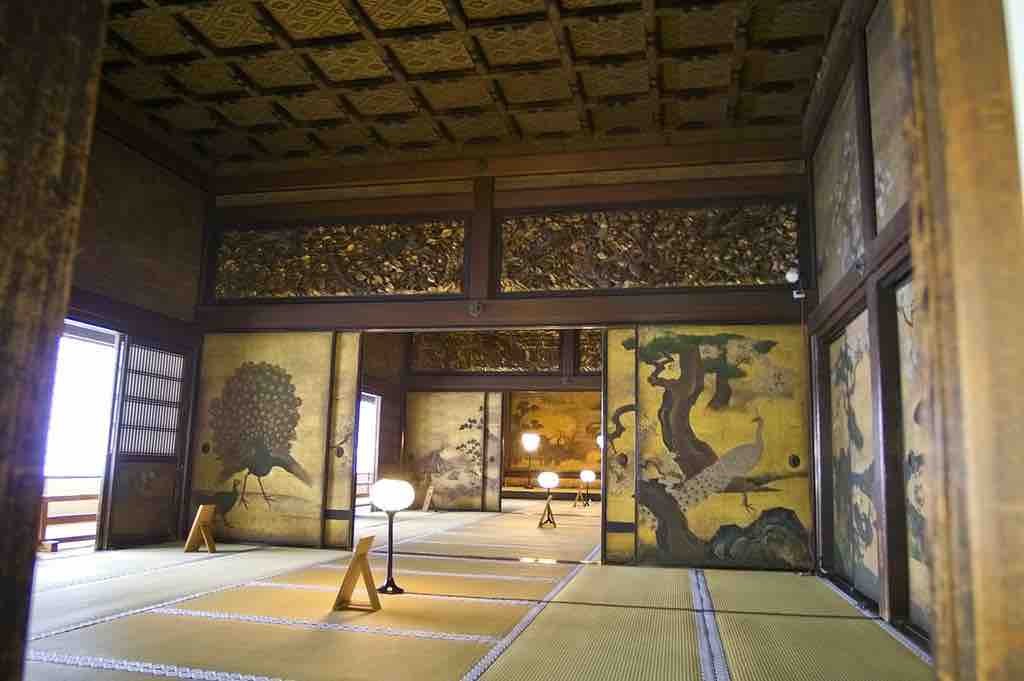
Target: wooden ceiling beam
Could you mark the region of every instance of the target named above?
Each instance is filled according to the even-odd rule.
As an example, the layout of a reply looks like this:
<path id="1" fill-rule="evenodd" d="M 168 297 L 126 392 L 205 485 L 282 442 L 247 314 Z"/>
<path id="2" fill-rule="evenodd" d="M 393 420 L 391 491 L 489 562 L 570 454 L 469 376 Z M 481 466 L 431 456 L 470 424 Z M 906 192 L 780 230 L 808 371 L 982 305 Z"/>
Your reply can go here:
<path id="1" fill-rule="evenodd" d="M 563 74 L 568 84 L 580 126 L 585 136 L 593 136 L 594 132 L 593 122 L 582 93 L 582 85 L 575 67 L 573 50 L 568 29 L 563 25 L 559 0 L 545 0 L 548 20 L 557 45 Z"/>
<path id="2" fill-rule="evenodd" d="M 212 179 L 214 193 L 218 195 L 338 186 L 351 186 L 484 177 L 503 177 L 643 168 L 802 159 L 800 146 L 788 140 L 771 141 L 721 141 L 679 146 L 663 146 L 578 152 L 495 157 L 490 159 L 447 160 L 381 164 L 365 167 L 338 167 L 263 174 L 225 175 Z"/>
<path id="3" fill-rule="evenodd" d="M 746 0 L 740 4 L 737 12 L 734 31 L 735 35 L 733 48 L 731 52 L 730 79 L 725 115 L 726 120 L 731 124 L 737 123 L 743 75 L 743 71 L 746 63 L 747 50 L 749 42 L 749 25 L 753 9 L 753 0 Z"/>
<path id="4" fill-rule="evenodd" d="M 654 128 L 659 131 L 664 131 L 664 110 L 662 104 L 662 94 L 660 66 L 660 41 L 658 27 L 658 17 L 656 13 L 657 0 L 643 0 L 644 27 L 645 39 L 645 56 L 648 72 L 648 78 L 649 98 L 652 104 Z"/>

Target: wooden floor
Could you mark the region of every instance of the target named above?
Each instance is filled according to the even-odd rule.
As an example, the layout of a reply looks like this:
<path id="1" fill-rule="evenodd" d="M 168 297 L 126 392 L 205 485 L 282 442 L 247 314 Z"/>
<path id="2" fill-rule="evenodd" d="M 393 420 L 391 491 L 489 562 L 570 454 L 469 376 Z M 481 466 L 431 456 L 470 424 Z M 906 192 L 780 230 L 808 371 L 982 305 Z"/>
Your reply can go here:
<path id="1" fill-rule="evenodd" d="M 407 593 L 382 597 L 383 610 L 333 612 L 331 607 L 350 555 L 345 552 L 258 546 L 228 546 L 216 555 L 182 553 L 179 546 L 74 555 L 39 562 L 26 678 L 41 681 L 164 678 L 336 681 L 340 679 L 435 681 L 558 679 L 692 679 L 696 681 L 783 679 L 835 679 L 845 681 L 923 681 L 932 675 L 926 663 L 816 578 L 797 575 L 597 566 L 601 507 L 573 508 L 569 502 L 553 503 L 558 528 L 536 528 L 543 502 L 507 500 L 503 513 L 407 513 L 399 516 L 395 578 Z M 369 563 L 379 584 L 385 574 L 383 515 L 357 515 L 357 535 L 378 535 Z M 366 597 L 357 587 L 356 601 Z"/>

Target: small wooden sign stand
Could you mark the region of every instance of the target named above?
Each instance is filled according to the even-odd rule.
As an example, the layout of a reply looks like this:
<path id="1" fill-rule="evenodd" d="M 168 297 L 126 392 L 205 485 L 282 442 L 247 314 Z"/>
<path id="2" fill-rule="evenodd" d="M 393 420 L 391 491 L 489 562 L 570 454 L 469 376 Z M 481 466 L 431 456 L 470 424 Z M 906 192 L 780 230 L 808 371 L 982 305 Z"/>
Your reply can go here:
<path id="1" fill-rule="evenodd" d="M 421 511 L 425 512 L 428 511 L 431 503 L 434 490 L 434 485 L 430 484 L 427 489 Z"/>
<path id="2" fill-rule="evenodd" d="M 192 527 L 185 544 L 184 552 L 197 552 L 201 544 L 205 544 L 208 553 L 216 553 L 216 546 L 213 533 L 213 523 L 216 510 L 216 506 L 211 504 L 199 506 Z"/>
<path id="3" fill-rule="evenodd" d="M 551 494 L 549 492 L 545 507 L 538 524 L 538 528 L 542 528 L 549 524 L 553 527 L 557 527 L 551 507 Z"/>
<path id="4" fill-rule="evenodd" d="M 360 539 L 353 554 L 352 558 L 344 577 L 333 607 L 334 611 L 349 609 L 368 610 L 375 611 L 380 610 L 381 606 L 371 569 L 368 560 L 368 554 L 375 536 L 371 535 Z M 363 604 L 353 604 L 351 598 L 357 582 L 360 576 L 362 576 L 370 601 L 369 605 Z"/>

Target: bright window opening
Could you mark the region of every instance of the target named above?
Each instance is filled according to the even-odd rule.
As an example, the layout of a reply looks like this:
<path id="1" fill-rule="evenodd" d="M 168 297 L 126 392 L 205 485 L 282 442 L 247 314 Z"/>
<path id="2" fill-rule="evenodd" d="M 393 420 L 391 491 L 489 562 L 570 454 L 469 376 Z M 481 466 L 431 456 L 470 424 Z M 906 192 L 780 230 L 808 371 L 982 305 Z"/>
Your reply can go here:
<path id="1" fill-rule="evenodd" d="M 359 405 L 358 438 L 356 456 L 356 491 L 357 497 L 368 496 L 370 487 L 376 479 L 379 436 L 379 422 L 381 397 L 368 393 L 362 393 Z"/>

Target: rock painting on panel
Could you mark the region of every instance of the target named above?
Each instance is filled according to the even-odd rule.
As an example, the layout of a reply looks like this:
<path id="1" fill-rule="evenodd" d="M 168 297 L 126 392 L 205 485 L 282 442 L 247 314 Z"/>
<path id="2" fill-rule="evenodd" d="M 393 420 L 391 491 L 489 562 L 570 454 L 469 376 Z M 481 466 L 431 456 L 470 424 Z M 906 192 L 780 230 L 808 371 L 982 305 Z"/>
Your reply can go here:
<path id="1" fill-rule="evenodd" d="M 855 318 L 829 347 L 833 498 L 834 565 L 841 575 L 863 594 L 877 600 L 880 594 L 878 547 L 878 517 L 875 501 L 876 460 L 874 446 L 868 315 L 866 311 Z"/>
<path id="2" fill-rule="evenodd" d="M 864 253 L 863 212 L 861 197 L 861 169 L 859 161 L 859 139 L 856 117 L 855 81 L 852 75 L 848 75 L 834 106 L 819 144 L 813 156 L 815 222 L 816 230 L 817 279 L 822 299 L 830 292 L 846 273 L 862 261 Z"/>
<path id="3" fill-rule="evenodd" d="M 331 345 L 331 333 L 208 334 L 204 339 L 193 445 L 194 464 L 192 508 L 203 502 L 217 505 L 217 535 L 227 540 L 262 541 L 299 545 L 317 545 L 320 541 Z"/>
<path id="4" fill-rule="evenodd" d="M 606 383 L 604 444 L 605 442 L 604 498 L 606 519 L 605 556 L 608 561 L 621 563 L 635 561 L 636 525 L 636 505 L 635 498 L 636 476 L 636 395 L 635 391 L 636 371 L 636 328 L 614 328 L 606 331 L 606 350 L 605 371 Z"/>
<path id="5" fill-rule="evenodd" d="M 903 434 L 903 470 L 906 499 L 909 563 L 910 601 L 910 620 L 924 631 L 930 631 L 931 611 L 931 584 L 930 555 L 927 532 L 924 469 L 930 446 L 930 437 L 924 415 L 926 395 L 922 372 L 922 361 L 914 333 L 915 312 L 918 307 L 917 291 L 910 279 L 896 290 L 900 355 L 900 376 Z"/>
<path id="6" fill-rule="evenodd" d="M 547 470 L 578 473 L 581 469 L 599 470 L 601 462 L 597 439 L 601 431 L 601 395 L 597 392 L 516 392 L 510 394 L 510 460 L 507 468 L 534 471 Z M 541 445 L 535 453 L 526 452 L 522 447 L 521 434 L 525 432 L 534 432 L 541 436 Z"/>
<path id="7" fill-rule="evenodd" d="M 406 441 L 407 470 L 411 470 L 414 478 L 413 483 L 417 490 L 417 502 L 421 501 L 428 488 L 433 484 L 432 508 L 440 510 L 481 510 L 483 502 L 483 487 L 486 414 L 486 394 L 478 392 L 411 392 L 407 394 Z M 500 421 L 490 427 L 500 429 Z"/>
<path id="8" fill-rule="evenodd" d="M 637 403 L 640 455 L 637 485 L 639 559 L 647 562 L 705 567 L 714 566 L 803 570 L 810 568 L 810 501 L 804 341 L 800 327 L 793 326 L 641 326 L 636 344 L 639 369 Z"/>

